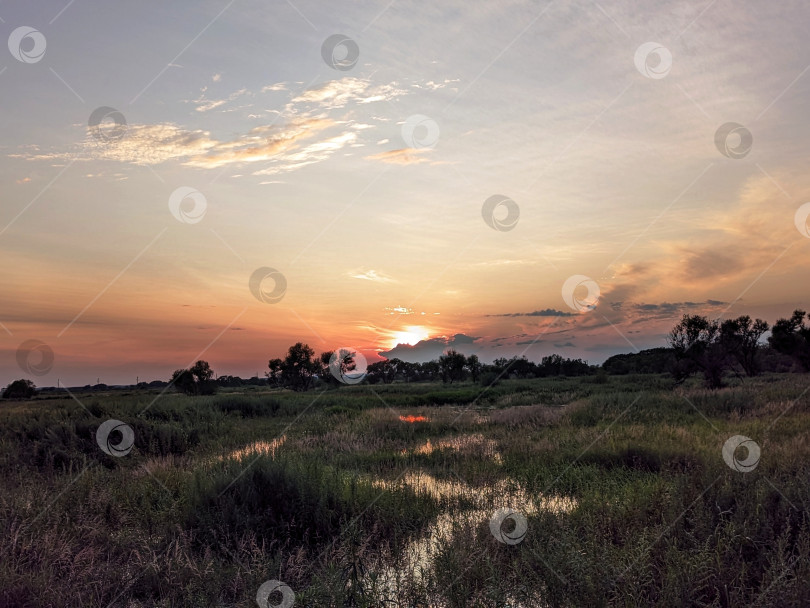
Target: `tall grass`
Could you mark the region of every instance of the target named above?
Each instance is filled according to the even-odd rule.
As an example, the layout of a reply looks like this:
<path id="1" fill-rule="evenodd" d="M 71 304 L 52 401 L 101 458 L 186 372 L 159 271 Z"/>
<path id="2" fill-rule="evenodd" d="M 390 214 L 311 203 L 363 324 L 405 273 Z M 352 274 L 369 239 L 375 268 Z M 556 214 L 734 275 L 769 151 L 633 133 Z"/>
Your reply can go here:
<path id="1" fill-rule="evenodd" d="M 468 383 L 446 387 L 433 384 L 358 386 L 307 394 L 253 391 L 195 398 L 172 394 L 77 395 L 79 401 L 57 399 L 0 405 L 0 525 L 4 540 L 0 554 L 0 606 L 251 606 L 263 580 L 281 579 L 296 591 L 296 606 L 810 606 L 810 450 L 809 375 L 770 375 L 709 392 L 693 383 L 674 389 L 665 377 L 652 376 L 569 379 L 506 380 L 486 390 Z M 514 499 L 492 490 L 503 481 L 523 489 L 531 497 L 569 496 L 577 505 L 572 511 L 527 510 L 527 537 L 515 546 L 498 542 L 489 530 L 488 513 Z M 135 448 L 124 458 L 109 457 L 96 445 L 95 429 L 110 417 L 126 422 L 134 429 Z M 720 454 L 724 440 L 741 433 L 757 441 L 763 454 L 756 470 L 743 474 L 728 467 Z M 439 498 L 404 482 L 419 474 L 474 490 L 472 498 Z M 429 533 L 441 540 L 429 561 L 416 567 L 405 557 Z M 273 453 L 250 452 L 245 446 L 282 437 Z M 424 415 L 428 421 L 410 424 L 399 419 L 402 414 Z"/>

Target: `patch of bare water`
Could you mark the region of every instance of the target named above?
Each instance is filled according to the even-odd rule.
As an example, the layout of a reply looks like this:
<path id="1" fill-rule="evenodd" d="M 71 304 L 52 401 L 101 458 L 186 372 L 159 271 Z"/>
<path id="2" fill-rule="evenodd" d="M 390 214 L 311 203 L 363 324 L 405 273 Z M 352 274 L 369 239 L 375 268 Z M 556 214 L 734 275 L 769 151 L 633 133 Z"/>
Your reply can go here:
<path id="1" fill-rule="evenodd" d="M 388 566 L 375 573 L 377 583 L 383 595 L 394 597 L 406 578 L 418 583 L 423 580 L 423 573 L 431 569 L 434 559 L 444 546 L 448 545 L 458 531 L 473 529 L 491 520 L 499 508 L 506 507 L 525 516 L 544 511 L 563 514 L 572 511 L 577 505 L 577 501 L 571 497 L 536 494 L 531 494 L 511 479 L 502 479 L 488 487 L 474 487 L 460 480 L 439 479 L 426 472 L 409 472 L 395 481 L 377 480 L 373 483 L 379 487 L 390 489 L 403 485 L 417 492 L 426 494 L 450 507 L 438 516 L 425 533 L 407 545 L 400 556 L 396 567 Z M 463 504 L 465 508 L 451 508 L 453 504 Z M 526 608 L 517 603 L 511 603 L 516 608 Z"/>

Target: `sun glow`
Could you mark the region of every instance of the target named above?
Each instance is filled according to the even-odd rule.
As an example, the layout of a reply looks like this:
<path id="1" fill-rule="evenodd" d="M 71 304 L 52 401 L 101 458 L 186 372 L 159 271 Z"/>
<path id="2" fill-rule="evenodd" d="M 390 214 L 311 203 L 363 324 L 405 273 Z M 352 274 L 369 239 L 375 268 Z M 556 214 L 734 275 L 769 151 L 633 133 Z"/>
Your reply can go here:
<path id="1" fill-rule="evenodd" d="M 416 345 L 420 340 L 425 340 L 429 338 L 429 332 L 425 327 L 417 326 L 409 326 L 400 331 L 393 332 L 390 347 L 392 348 L 399 344 Z"/>

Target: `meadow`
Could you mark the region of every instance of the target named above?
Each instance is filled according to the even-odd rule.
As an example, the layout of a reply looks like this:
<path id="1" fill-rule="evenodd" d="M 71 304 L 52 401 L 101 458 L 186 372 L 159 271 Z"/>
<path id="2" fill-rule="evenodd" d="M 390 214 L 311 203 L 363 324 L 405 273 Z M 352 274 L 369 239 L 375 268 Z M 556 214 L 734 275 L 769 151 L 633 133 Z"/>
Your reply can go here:
<path id="1" fill-rule="evenodd" d="M 282 581 L 294 594 L 294 606 L 412 607 L 667 606 L 810 606 L 810 374 L 793 373 L 734 379 L 720 390 L 706 390 L 694 379 L 676 387 L 666 375 L 587 376 L 505 380 L 484 390 L 479 385 L 426 383 L 346 386 L 302 393 L 253 387 L 197 397 L 148 390 L 66 395 L 56 398 L 0 402 L 0 527 L 0 606 L 255 606 L 257 593 L 266 580 Z M 127 454 L 109 455 L 98 441 L 98 428 L 107 420 L 119 420 L 130 427 L 135 444 Z M 758 462 L 745 449 L 728 465 L 722 451 L 725 441 L 738 434 L 752 439 L 760 449 Z M 267 605 L 290 605 L 277 590 Z M 115 430 L 108 446 L 126 438 Z"/>

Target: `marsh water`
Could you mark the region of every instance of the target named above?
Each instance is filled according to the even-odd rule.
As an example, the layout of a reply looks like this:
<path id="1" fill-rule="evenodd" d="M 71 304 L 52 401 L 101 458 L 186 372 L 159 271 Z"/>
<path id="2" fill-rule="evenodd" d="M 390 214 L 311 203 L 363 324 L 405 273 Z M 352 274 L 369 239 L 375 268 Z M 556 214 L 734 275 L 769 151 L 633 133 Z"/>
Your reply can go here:
<path id="1" fill-rule="evenodd" d="M 506 477 L 484 487 L 472 485 L 457 477 L 442 479 L 424 471 L 409 471 L 399 478 L 392 480 L 374 480 L 375 485 L 389 490 L 403 485 L 418 493 L 427 494 L 446 507 L 425 531 L 406 546 L 396 561 L 396 566 L 388 566 L 375 573 L 376 585 L 387 598 L 396 597 L 396 592 L 407 578 L 419 583 L 423 574 L 432 567 L 437 554 L 451 543 L 456 534 L 468 534 L 487 523 L 495 535 L 503 524 L 508 539 L 509 522 L 499 522 L 496 518 L 499 511 L 529 516 L 541 510 L 557 513 L 567 513 L 576 507 L 576 501 L 570 497 L 530 494 L 518 483 Z M 437 449 L 465 451 L 471 448 L 481 450 L 498 465 L 502 463 L 501 455 L 497 452 L 495 442 L 484 438 L 479 434 L 471 434 L 433 442 L 429 440 L 412 451 L 427 454 Z M 508 605 L 518 608 L 524 607 L 514 599 L 504 598 Z M 509 542 L 522 542 L 522 537 Z"/>
<path id="2" fill-rule="evenodd" d="M 444 508 L 430 525 L 409 542 L 391 564 L 382 563 L 364 576 L 364 585 L 378 595 L 379 601 L 396 602 L 399 590 L 414 583 L 422 584 L 424 575 L 433 567 L 435 557 L 460 534 L 468 534 L 488 523 L 493 535 L 498 531 L 498 522 L 492 523 L 499 509 L 526 517 L 541 511 L 556 513 L 568 513 L 577 506 L 576 500 L 570 497 L 527 492 L 518 482 L 505 476 L 485 486 L 473 485 L 454 475 L 447 478 L 440 478 L 423 470 L 409 470 L 395 479 L 370 478 L 370 483 L 378 488 L 392 490 L 405 487 L 417 494 L 428 495 Z M 437 450 L 448 450 L 463 453 L 474 452 L 500 466 L 504 462 L 495 442 L 478 433 L 469 433 L 459 436 L 435 440 L 427 439 L 424 443 L 402 451 L 403 455 L 413 454 L 428 455 Z M 287 440 L 285 435 L 271 441 L 259 440 L 232 451 L 221 458 L 245 460 L 264 455 L 274 459 Z M 508 606 L 523 608 L 523 604 L 505 597 Z M 522 542 L 521 538 L 510 543 Z M 507 520 L 506 528 L 511 527 Z"/>

